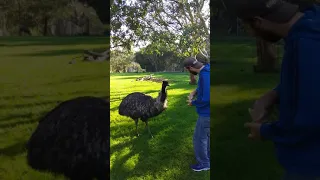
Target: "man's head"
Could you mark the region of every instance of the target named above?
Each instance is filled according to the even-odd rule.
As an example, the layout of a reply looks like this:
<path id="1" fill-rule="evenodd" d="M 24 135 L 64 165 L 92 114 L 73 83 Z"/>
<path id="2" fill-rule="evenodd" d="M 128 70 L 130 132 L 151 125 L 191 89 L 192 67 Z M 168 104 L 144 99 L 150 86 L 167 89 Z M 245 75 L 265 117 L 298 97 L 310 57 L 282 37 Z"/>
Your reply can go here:
<path id="1" fill-rule="evenodd" d="M 199 70 L 203 67 L 203 63 L 200 62 L 196 59 L 192 57 L 188 57 L 190 58 L 186 58 L 184 61 L 184 63 L 183 63 L 185 68 L 191 73 L 195 75 L 196 75 L 201 71 Z"/>
<path id="2" fill-rule="evenodd" d="M 299 6 L 279 0 L 237 0 L 235 6 L 236 14 L 239 18 L 243 20 L 244 24 L 248 27 L 249 33 L 254 36 L 259 37 L 267 41 L 272 42 L 276 42 L 285 37 L 289 30 L 292 24 L 293 19 L 296 17 L 299 11 Z"/>

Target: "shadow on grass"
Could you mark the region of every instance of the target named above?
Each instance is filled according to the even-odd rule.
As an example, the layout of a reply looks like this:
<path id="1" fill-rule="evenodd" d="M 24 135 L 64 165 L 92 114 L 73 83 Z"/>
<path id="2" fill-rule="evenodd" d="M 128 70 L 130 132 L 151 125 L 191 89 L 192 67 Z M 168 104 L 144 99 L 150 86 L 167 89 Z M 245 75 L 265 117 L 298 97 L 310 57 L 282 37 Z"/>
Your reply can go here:
<path id="1" fill-rule="evenodd" d="M 30 112 L 29 113 L 19 114 L 10 114 L 0 119 L 0 123 L 2 121 L 8 121 L 13 120 L 19 118 L 30 118 L 34 115 Z"/>
<path id="2" fill-rule="evenodd" d="M 26 142 L 22 141 L 24 142 L 19 142 L 9 146 L 5 148 L 1 148 L 0 150 L 0 154 L 5 156 L 14 157 L 17 155 L 24 153 L 26 150 Z"/>
<path id="3" fill-rule="evenodd" d="M 83 53 L 84 49 L 64 49 L 62 50 L 51 50 L 38 52 L 34 53 L 30 53 L 18 54 L 15 56 L 24 56 L 22 57 L 31 56 L 44 56 L 42 57 L 51 56 L 57 56 L 70 55 L 79 54 L 79 55 Z"/>
<path id="4" fill-rule="evenodd" d="M 26 124 L 29 124 L 34 123 L 39 121 L 41 117 L 42 117 L 47 113 L 50 111 L 40 111 L 42 112 L 37 112 L 37 114 L 29 113 L 27 113 L 24 115 L 19 114 L 15 115 L 10 115 L 7 117 L 2 118 L 6 120 L 5 122 L 9 122 L 11 123 L 8 123 L 0 124 L 0 129 L 14 128 L 14 127 Z M 22 119 L 20 120 L 15 122 L 10 122 L 12 121 L 15 119 Z M 27 119 L 29 120 L 24 120 Z M 11 121 L 8 121 L 9 120 Z"/>
<path id="5" fill-rule="evenodd" d="M 251 121 L 248 111 L 248 107 L 251 107 L 255 99 L 250 99 L 246 100 L 233 102 L 235 103 L 224 105 L 212 105 L 211 108 L 212 114 L 216 115 L 212 117 L 211 126 L 211 141 L 212 163 L 215 168 L 215 173 L 213 174 L 213 178 L 222 180 L 237 179 L 255 180 L 256 179 L 266 180 L 275 179 L 281 179 L 281 169 L 277 163 L 272 143 L 270 142 L 256 142 L 250 141 L 247 137 L 249 130 L 244 127 L 244 123 Z M 232 169 L 232 173 L 229 173 L 228 169 Z M 268 171 L 264 170 L 268 169 Z"/>
<path id="6" fill-rule="evenodd" d="M 100 44 L 102 45 L 106 45 L 110 43 L 110 41 L 108 37 L 102 37 L 104 36 L 98 37 L 92 37 L 94 36 L 86 37 L 74 37 L 70 36 L 72 37 L 4 37 L 0 38 L 0 44 L 2 47 L 6 47 L 27 46 L 41 46 L 48 45 L 52 46 L 53 45 L 57 46 L 62 45 L 81 45 L 79 44 L 96 45 Z"/>
<path id="7" fill-rule="evenodd" d="M 22 57 L 31 56 L 37 56 L 44 57 L 51 56 L 56 56 L 73 55 L 77 54 L 79 55 L 83 55 L 85 49 L 65 49 L 61 50 L 50 50 L 33 53 L 30 53 L 18 54 L 15 56 L 24 56 Z M 102 50 L 99 51 L 95 50 L 94 51 L 98 52 L 102 52 Z M 100 48 L 104 50 L 107 48 Z"/>
<path id="8" fill-rule="evenodd" d="M 0 108 L 3 109 L 11 109 L 14 108 L 12 109 L 20 108 L 18 109 L 23 108 L 34 106 L 42 106 L 54 104 L 57 104 L 61 102 L 60 100 L 49 100 L 47 101 L 38 102 L 30 103 L 19 104 L 11 105 L 0 105 Z"/>
<path id="9" fill-rule="evenodd" d="M 91 81 L 103 79 L 106 79 L 106 81 L 109 81 L 109 75 L 90 75 L 92 76 L 88 75 L 80 75 L 76 76 L 71 76 L 60 81 L 53 82 L 44 84 L 46 86 L 52 86 L 64 84 L 71 83 L 76 83 L 84 81 Z"/>
<path id="10" fill-rule="evenodd" d="M 126 142 L 117 144 L 110 147 L 111 153 L 115 153 L 119 152 L 125 148 L 129 148 L 130 152 L 123 156 L 118 156 L 114 159 L 112 168 L 111 169 L 111 177 L 118 179 L 128 179 L 137 176 L 151 175 L 155 177 L 160 175 L 162 171 L 168 170 L 179 167 L 179 173 L 175 172 L 174 177 L 176 179 L 206 179 L 204 173 L 200 173 L 194 174 L 189 167 L 194 158 L 193 153 L 192 144 L 186 144 L 187 139 L 192 139 L 193 131 L 197 117 L 194 109 L 186 105 L 186 95 L 169 96 L 174 100 L 174 103 L 170 103 L 169 99 L 169 108 L 157 117 L 151 118 L 149 120 L 150 129 L 155 138 L 151 139 L 146 129 L 142 130 L 141 126 L 144 126 L 142 121 L 139 121 L 139 131 L 141 136 L 135 138 L 135 128 L 134 121 L 128 118 L 125 120 L 130 122 L 125 125 L 120 125 L 113 120 L 114 126 L 111 126 L 111 138 L 115 140 L 120 139 L 125 136 L 131 136 L 130 140 Z M 130 170 L 125 167 L 126 162 L 134 156 L 139 156 L 139 159 L 134 168 Z M 125 129 L 129 129 L 130 134 L 124 133 Z"/>
<path id="11" fill-rule="evenodd" d="M 223 95 L 227 97 L 217 97 L 215 102 L 215 98 L 212 98 L 211 111 L 213 115 L 211 123 L 211 138 L 212 166 L 215 167 L 212 177 L 219 180 L 240 179 L 252 180 L 259 179 L 264 180 L 277 179 L 281 179 L 282 170 L 276 160 L 272 142 L 253 142 L 247 139 L 249 131 L 244 127 L 244 123 L 251 121 L 248 110 L 255 101 L 254 96 L 247 93 L 251 91 L 255 94 L 259 91 L 271 89 L 277 85 L 280 74 L 276 73 L 257 74 L 253 72 L 253 66 L 256 60 L 255 39 L 249 40 L 238 38 L 223 39 L 223 38 L 212 43 L 212 49 L 215 58 L 218 63 L 212 66 L 211 77 L 212 97 L 216 92 L 219 96 Z M 228 88 L 231 88 L 230 94 L 222 91 L 226 90 L 228 93 Z M 245 95 L 240 91 L 246 91 Z M 225 100 L 233 103 L 225 103 Z M 243 97 L 236 97 L 237 94 Z M 229 172 L 232 168 L 232 173 Z"/>
<path id="12" fill-rule="evenodd" d="M 211 75 L 211 84 L 215 86 L 226 85 L 236 85 L 244 89 L 257 88 L 272 88 L 276 86 L 279 81 L 276 80 L 281 78 L 279 73 L 254 73 L 253 68 L 254 63 L 255 65 L 256 51 L 254 50 L 255 46 L 239 47 L 235 44 L 227 41 L 225 45 L 217 44 L 216 47 L 213 47 L 214 51 L 220 53 L 216 53 L 215 58 L 218 62 L 212 66 Z"/>

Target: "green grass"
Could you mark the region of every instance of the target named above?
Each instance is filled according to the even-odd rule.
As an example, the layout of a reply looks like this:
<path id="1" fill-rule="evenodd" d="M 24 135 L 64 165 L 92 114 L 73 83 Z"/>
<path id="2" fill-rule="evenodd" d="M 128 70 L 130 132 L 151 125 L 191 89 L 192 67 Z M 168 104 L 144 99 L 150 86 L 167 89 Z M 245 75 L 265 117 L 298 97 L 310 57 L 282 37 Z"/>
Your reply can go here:
<path id="1" fill-rule="evenodd" d="M 211 161 L 213 179 L 222 180 L 231 180 L 235 179 L 240 180 L 274 180 L 281 179 L 283 171 L 277 162 L 274 151 L 272 142 L 253 142 L 247 139 L 248 130 L 243 127 L 244 122 L 251 121 L 248 111 L 248 107 L 251 107 L 254 101 L 267 91 L 276 86 L 279 79 L 279 74 L 254 74 L 252 66 L 255 64 L 256 59 L 255 42 L 247 38 L 238 38 L 224 40 L 220 39 L 212 43 L 212 54 L 217 63 L 212 65 L 211 76 L 211 112 L 212 116 L 211 121 L 211 141 L 212 163 Z"/>
<path id="2" fill-rule="evenodd" d="M 138 180 L 142 179 L 151 180 L 155 179 L 160 180 L 169 180 L 173 179 L 180 180 L 210 180 L 210 172 L 193 172 L 188 166 L 195 162 L 193 150 L 192 139 L 194 129 L 197 118 L 197 115 L 194 107 L 190 107 L 186 105 L 187 95 L 197 87 L 188 84 L 189 75 L 185 73 L 156 73 L 155 76 L 167 78 L 175 81 L 170 83 L 168 90 L 168 109 L 158 116 L 149 120 L 150 129 L 154 136 L 153 140 L 149 137 L 148 131 L 144 129 L 144 123 L 139 120 L 139 131 L 141 136 L 135 137 L 135 124 L 133 120 L 118 114 L 118 107 L 122 99 L 131 92 L 142 92 L 150 95 L 156 97 L 161 87 L 161 83 L 150 82 L 146 81 L 135 81 L 136 77 L 142 76 L 145 74 L 112 74 L 110 79 L 111 91 L 110 95 L 111 105 L 111 173 L 111 180 Z"/>
<path id="3" fill-rule="evenodd" d="M 5 180 L 16 180 L 20 179 L 27 180 L 46 180 L 63 179 L 62 177 L 56 178 L 47 173 L 41 173 L 33 170 L 27 166 L 25 144 L 36 126 L 40 116 L 53 108 L 60 102 L 72 98 L 80 96 L 86 96 L 109 97 L 109 62 L 88 63 L 79 61 L 71 66 L 68 62 L 74 57 L 81 56 L 83 49 L 100 49 L 108 47 L 108 39 L 101 37 L 67 37 L 63 38 L 51 37 L 22 37 L 0 38 L 0 145 L 0 179 Z"/>

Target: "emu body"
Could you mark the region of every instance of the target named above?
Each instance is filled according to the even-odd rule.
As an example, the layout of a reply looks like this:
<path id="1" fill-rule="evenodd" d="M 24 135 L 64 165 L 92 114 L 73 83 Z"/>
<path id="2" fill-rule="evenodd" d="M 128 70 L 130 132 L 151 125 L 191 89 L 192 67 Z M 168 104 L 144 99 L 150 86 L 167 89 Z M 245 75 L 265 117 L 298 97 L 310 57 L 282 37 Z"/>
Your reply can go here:
<path id="1" fill-rule="evenodd" d="M 122 101 L 119 107 L 119 114 L 125 116 L 132 118 L 135 122 L 136 128 L 136 132 L 137 136 L 139 136 L 138 127 L 138 123 L 139 119 L 144 122 L 145 122 L 146 127 L 151 137 L 153 137 L 153 136 L 148 125 L 148 119 L 157 116 L 164 111 L 167 107 L 167 94 L 166 87 L 170 85 L 168 83 L 167 81 L 163 81 L 161 90 L 157 98 L 152 98 L 151 96 L 138 92 L 132 93 L 126 96 Z"/>
<path id="2" fill-rule="evenodd" d="M 56 107 L 40 120 L 38 126 L 29 140 L 27 146 L 27 162 L 32 168 L 41 171 L 48 171 L 57 174 L 62 174 L 73 180 L 90 180 L 95 178 L 102 180 L 109 179 L 109 163 L 110 111 L 110 103 L 100 98 L 92 97 L 79 97 L 62 103 Z"/>

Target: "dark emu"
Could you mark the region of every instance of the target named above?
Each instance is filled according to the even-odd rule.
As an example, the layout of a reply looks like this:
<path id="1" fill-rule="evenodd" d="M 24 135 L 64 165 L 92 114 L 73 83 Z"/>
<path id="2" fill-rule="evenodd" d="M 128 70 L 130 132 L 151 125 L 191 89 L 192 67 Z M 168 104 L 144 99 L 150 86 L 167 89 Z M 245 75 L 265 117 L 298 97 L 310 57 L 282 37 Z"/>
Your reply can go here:
<path id="1" fill-rule="evenodd" d="M 145 127 L 148 128 L 148 132 L 153 139 L 153 136 L 148 125 L 148 119 L 156 116 L 163 112 L 167 107 L 167 91 L 166 89 L 169 85 L 168 81 L 163 81 L 162 83 L 162 87 L 157 98 L 153 98 L 150 96 L 139 92 L 135 92 L 128 95 L 123 99 L 119 107 L 119 114 L 125 116 L 132 118 L 135 122 L 136 128 L 136 132 L 137 136 L 139 136 L 138 127 L 138 121 L 139 119 L 144 122 L 145 122 Z"/>
<path id="2" fill-rule="evenodd" d="M 56 174 L 62 174 L 72 180 L 91 180 L 95 178 L 99 180 L 104 180 L 109 179 L 109 157 L 110 117 L 110 102 L 100 98 L 92 97 L 79 97 L 61 103 L 40 120 L 38 126 L 30 138 L 27 144 L 27 164 L 36 170 L 50 172 Z"/>

